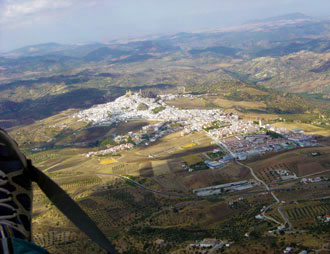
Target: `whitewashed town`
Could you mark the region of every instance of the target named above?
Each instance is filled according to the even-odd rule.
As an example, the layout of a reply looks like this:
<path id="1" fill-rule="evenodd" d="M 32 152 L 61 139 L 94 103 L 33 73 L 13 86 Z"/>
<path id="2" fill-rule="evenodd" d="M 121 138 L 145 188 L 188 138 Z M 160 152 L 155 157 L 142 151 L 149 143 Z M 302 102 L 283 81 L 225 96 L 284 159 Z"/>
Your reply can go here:
<path id="1" fill-rule="evenodd" d="M 95 106 L 89 109 L 79 112 L 73 116 L 81 121 L 86 121 L 98 126 L 116 124 L 136 120 L 142 120 L 155 121 L 158 123 L 145 126 L 139 131 L 135 133 L 131 132 L 124 136 L 117 136 L 116 138 L 119 145 L 110 147 L 108 149 L 96 152 L 90 152 L 87 156 L 115 153 L 122 150 L 132 149 L 136 145 L 143 144 L 147 146 L 154 142 L 165 135 L 181 130 L 181 135 L 186 135 L 195 131 L 205 131 L 215 144 L 220 146 L 227 151 L 229 155 L 240 160 L 244 160 L 252 156 L 262 155 L 271 151 L 280 151 L 300 147 L 317 145 L 313 136 L 306 135 L 300 129 L 289 131 L 283 128 L 277 128 L 267 124 L 263 124 L 261 120 L 257 124 L 252 121 L 247 121 L 241 120 L 239 116 L 231 113 L 226 113 L 220 109 L 200 110 L 202 109 L 179 109 L 173 106 L 167 105 L 165 101 L 174 100 L 180 97 L 187 97 L 194 100 L 194 95 L 176 95 L 170 94 L 155 96 L 155 98 L 151 98 L 143 96 L 139 93 L 133 93 L 129 90 L 125 95 L 118 98 L 115 101 L 100 105 Z M 211 167 L 219 167 L 229 159 L 210 162 Z"/>

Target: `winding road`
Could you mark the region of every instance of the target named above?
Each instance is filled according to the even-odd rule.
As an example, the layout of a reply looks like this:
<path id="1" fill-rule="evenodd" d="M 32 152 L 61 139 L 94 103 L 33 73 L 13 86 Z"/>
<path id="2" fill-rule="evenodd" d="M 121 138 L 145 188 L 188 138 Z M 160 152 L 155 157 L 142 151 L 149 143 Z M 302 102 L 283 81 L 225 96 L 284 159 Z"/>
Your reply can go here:
<path id="1" fill-rule="evenodd" d="M 194 199 L 198 199 L 201 197 L 189 195 L 185 195 L 173 193 L 164 192 L 155 190 L 144 186 L 137 182 L 133 180 L 128 177 L 116 174 L 108 173 L 95 173 L 98 175 L 103 175 L 114 176 L 122 179 L 130 183 L 143 190 L 158 194 L 172 197 L 176 197 Z"/>
<path id="2" fill-rule="evenodd" d="M 289 220 L 281 210 L 283 208 L 280 206 L 278 206 L 277 210 L 285 222 L 285 224 L 282 223 L 270 217 L 265 215 L 265 213 L 275 204 L 273 204 L 269 206 L 262 212 L 263 217 L 276 223 L 282 226 L 283 228 L 290 229 L 292 228 L 292 226 Z M 282 203 L 281 202 L 277 196 L 276 197 L 275 192 L 271 191 L 270 187 L 263 181 L 257 177 L 252 168 L 236 160 L 235 161 L 237 164 L 249 169 L 249 170 L 251 174 L 255 179 L 255 180 L 264 185 L 266 189 L 272 196 L 276 202 L 278 204 Z"/>

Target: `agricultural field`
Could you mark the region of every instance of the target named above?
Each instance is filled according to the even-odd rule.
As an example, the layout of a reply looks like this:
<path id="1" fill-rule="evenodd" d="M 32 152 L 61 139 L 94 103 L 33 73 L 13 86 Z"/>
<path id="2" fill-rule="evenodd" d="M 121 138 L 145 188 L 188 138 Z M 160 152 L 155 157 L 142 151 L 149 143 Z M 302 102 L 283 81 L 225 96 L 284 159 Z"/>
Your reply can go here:
<path id="1" fill-rule="evenodd" d="M 79 45 L 42 44 L 1 55 L 0 72 L 0 126 L 8 130 L 34 164 L 57 183 L 83 208 L 119 249 L 121 254 L 211 254 L 212 252 L 187 247 L 206 238 L 218 238 L 234 244 L 230 247 L 212 253 L 280 254 L 288 246 L 301 246 L 292 253 L 299 253 L 305 246 L 311 254 L 316 249 L 330 249 L 329 232 L 318 224 L 316 217 L 330 212 L 329 199 L 329 181 L 300 183 L 303 178 L 330 177 L 329 27 L 330 22 L 302 16 L 303 24 L 296 13 L 291 21 L 281 21 L 273 26 L 266 20 L 267 25 L 247 24 L 238 29 L 207 32 L 181 33 L 154 38 L 150 36 L 135 40 Z M 113 101 L 129 90 L 151 98 L 156 94 L 178 94 L 185 95 L 165 103 L 183 109 L 219 109 L 227 113 L 235 113 L 242 119 L 290 129 L 303 129 L 305 133 L 319 135 L 320 146 L 267 153 L 264 157 L 241 161 L 251 169 L 234 161 L 220 168 L 209 169 L 204 160 L 217 160 L 224 156 L 223 151 L 212 153 L 218 147 L 207 135 L 206 131 L 194 132 L 184 136 L 179 131 L 158 139 L 153 134 L 148 137 L 118 137 L 119 142 L 137 142 L 133 149 L 90 157 L 85 155 L 116 145 L 116 136 L 138 131 L 146 125 L 160 123 L 156 121 L 128 121 L 108 126 L 95 125 L 72 117 L 75 113 L 96 105 Z M 33 217 L 33 239 L 54 254 L 87 254 L 104 253 L 55 208 L 37 186 L 33 184 L 34 192 Z M 265 182 L 250 189 L 206 197 L 194 197 L 194 189 L 246 180 L 260 179 Z M 278 227 L 276 223 L 254 218 L 266 207 L 271 206 L 267 215 L 278 221 L 285 222 L 278 209 L 279 206 L 294 227 L 284 232 L 268 233 Z M 155 114 L 165 109 L 158 99 L 159 105 L 149 109 Z M 289 175 L 281 175 L 275 170 L 285 170 Z M 264 189 L 270 187 L 278 199 Z M 139 104 L 137 110 L 145 110 L 145 105 Z M 163 247 L 155 242 L 160 239 L 164 240 Z M 112 113 L 110 109 L 103 117 Z M 178 127 L 182 123 L 172 123 Z M 297 176 L 291 179 L 286 176 Z"/>
<path id="2" fill-rule="evenodd" d="M 230 239 L 244 244 L 244 233 L 255 231 L 263 239 L 269 236 L 263 233 L 277 226 L 270 222 L 258 221 L 254 217 L 264 205 L 270 205 L 273 201 L 270 194 L 260 193 L 264 188 L 261 184 L 253 189 L 225 195 L 208 197 L 201 199 L 192 198 L 194 189 L 238 181 L 254 179 L 248 169 L 238 164 L 232 162 L 219 169 L 209 169 L 203 162 L 208 159 L 219 159 L 225 154 L 222 150 L 214 153 L 214 149 L 219 149 L 203 131 L 182 136 L 179 131 L 163 137 L 147 146 L 141 144 L 130 150 L 124 150 L 115 155 L 85 157 L 89 152 L 97 151 L 103 147 L 72 147 L 62 148 L 56 147 L 44 150 L 29 150 L 28 157 L 32 159 L 35 165 L 40 168 L 70 194 L 112 240 L 125 250 L 134 249 L 136 253 L 143 253 L 144 246 L 148 243 L 155 250 L 154 241 L 160 238 L 184 247 L 186 242 L 206 237 L 214 237 Z M 318 184 L 304 185 L 297 183 L 303 177 L 330 176 L 330 147 L 315 147 L 311 148 L 295 149 L 280 153 L 271 153 L 262 158 L 257 158 L 243 162 L 255 169 L 255 174 L 272 188 L 291 189 L 276 193 L 279 199 L 289 202 L 283 206 L 283 210 L 295 228 L 301 229 L 307 226 L 316 225 L 314 216 L 321 212 L 327 212 L 327 205 L 315 205 L 317 201 L 308 201 L 316 198 L 329 196 L 329 190 L 327 185 L 322 186 Z M 74 246 L 86 244 L 86 253 L 101 253 L 97 246 L 90 243 L 83 243 L 84 236 L 57 210 L 39 189 L 35 186 L 34 215 L 33 225 L 35 242 L 46 247 L 55 254 L 74 253 Z M 99 127 L 86 130 L 76 130 L 77 134 L 72 140 L 94 142 L 115 133 L 119 133 L 125 127 L 125 131 L 143 127 L 146 123 L 136 121 L 116 128 L 110 127 Z M 115 176 L 106 174 L 126 176 L 149 189 L 163 193 L 157 194 L 138 188 L 133 184 Z M 273 172 L 280 169 L 287 170 L 291 175 L 296 174 L 299 179 L 285 180 Z M 279 221 L 283 220 L 275 207 L 266 214 Z M 263 252 L 266 248 L 256 244 L 253 250 Z M 312 202 L 313 204 L 300 209 L 301 202 Z M 183 229 L 188 231 L 185 237 L 179 236 Z M 238 244 L 232 251 L 242 252 Z M 141 237 L 141 233 L 151 235 L 148 239 Z M 173 246 L 164 244 L 168 250 L 174 250 Z M 68 133 L 61 135 L 62 141 L 66 139 Z M 183 195 L 181 197 L 172 197 L 167 194 Z M 269 246 L 270 242 L 263 240 L 265 246 Z M 185 170 L 186 165 L 194 171 Z M 312 156 L 317 151 L 317 157 Z M 298 217 L 301 213 L 305 217 Z"/>
<path id="3" fill-rule="evenodd" d="M 330 129 L 328 128 L 324 128 L 310 124 L 302 123 L 293 123 L 279 122 L 275 122 L 277 123 L 272 123 L 272 125 L 278 128 L 285 128 L 290 130 L 298 128 L 304 130 L 306 134 L 315 135 L 329 136 L 330 134 Z"/>
<path id="4" fill-rule="evenodd" d="M 191 154 L 193 155 L 188 155 L 183 157 L 184 162 L 189 166 L 191 166 L 201 162 L 205 160 L 201 155 L 195 154 Z"/>
<path id="5" fill-rule="evenodd" d="M 266 168 L 263 168 L 258 171 L 257 172 L 257 176 L 262 180 L 268 184 L 273 185 L 282 181 L 284 181 L 283 180 L 279 174 L 275 172 L 277 171 L 275 170 L 284 170 L 289 173 L 287 174 L 290 176 L 295 176 L 292 169 L 290 169 L 290 165 L 289 165 L 285 163 L 279 163 Z"/>
<path id="6" fill-rule="evenodd" d="M 182 146 L 182 148 L 187 149 L 192 148 L 196 146 L 197 146 L 197 144 L 193 142 L 192 143 L 186 144 Z"/>
<path id="7" fill-rule="evenodd" d="M 308 228 L 309 226 L 316 225 L 318 222 L 317 217 L 319 216 L 323 216 L 330 213 L 330 200 L 326 200 L 322 201 L 318 201 L 304 202 L 294 205 L 287 205 L 283 207 L 283 212 L 285 212 L 294 227 L 299 228 L 299 227 Z"/>
<path id="8" fill-rule="evenodd" d="M 220 108 L 229 109 L 236 108 L 253 109 L 263 111 L 265 111 L 266 107 L 267 107 L 265 103 L 253 101 L 254 102 L 248 101 L 236 101 L 225 99 L 220 98 L 216 98 L 210 101 Z"/>
<path id="9" fill-rule="evenodd" d="M 280 168 L 287 169 L 295 174 L 299 177 L 305 177 L 309 175 L 318 173 L 330 170 L 329 164 L 330 160 L 330 147 L 316 147 L 314 148 L 307 148 L 295 149 L 284 152 L 276 153 L 272 153 L 265 156 L 259 160 L 253 161 L 249 161 L 248 164 L 252 167 L 258 172 L 264 171 L 269 168 L 273 169 L 278 167 Z M 312 155 L 313 152 L 319 152 L 321 156 L 313 157 Z M 277 162 L 281 161 L 281 163 Z"/>
<path id="10" fill-rule="evenodd" d="M 106 165 L 115 163 L 117 161 L 114 159 L 104 159 L 100 161 L 101 166 L 102 165 Z"/>
<path id="11" fill-rule="evenodd" d="M 203 109 L 206 107 L 207 103 L 207 102 L 205 99 L 201 98 L 196 98 L 192 99 L 188 98 L 179 98 L 179 99 L 168 101 L 166 101 L 167 104 L 173 106 L 183 109 L 199 109 L 197 108 Z"/>
<path id="12" fill-rule="evenodd" d="M 226 110 L 229 109 L 241 108 L 248 109 L 254 109 L 258 110 L 265 111 L 266 107 L 267 107 L 265 103 L 261 102 L 253 101 L 240 101 L 230 100 L 226 99 L 221 96 L 216 96 L 204 95 L 199 98 L 195 99 L 185 98 L 180 98 L 175 100 L 167 101 L 166 103 L 173 106 L 184 109 L 197 108 L 203 109 L 208 108 L 221 108 Z M 258 90 L 251 88 L 247 88 L 249 93 L 263 93 L 263 91 Z"/>
<path id="13" fill-rule="evenodd" d="M 183 169 L 182 164 L 193 165 L 206 159 L 205 154 L 212 152 L 215 148 L 210 146 L 209 140 L 202 134 L 195 136 L 182 136 L 174 133 L 157 141 L 149 147 L 142 147 L 122 152 L 120 157 L 98 157 L 86 158 L 85 154 L 96 149 L 78 148 L 69 148 L 62 150 L 53 150 L 30 154 L 31 158 L 35 158 L 38 165 L 73 197 L 112 240 L 126 249 L 135 249 L 137 253 L 143 253 L 143 246 L 160 238 L 170 242 L 175 241 L 178 246 L 184 246 L 185 241 L 198 240 L 211 236 L 220 238 L 235 239 L 244 245 L 244 233 L 254 231 L 262 233 L 274 228 L 274 224 L 257 220 L 253 217 L 260 212 L 260 208 L 273 202 L 270 194 L 247 194 L 241 193 L 220 197 L 211 197 L 201 200 L 194 200 L 187 198 L 177 198 L 154 194 L 138 188 L 114 176 L 100 175 L 95 173 L 111 173 L 128 176 L 147 187 L 162 192 L 192 195 L 193 189 L 253 178 L 248 169 L 232 162 L 222 169 L 211 169 L 189 172 Z M 34 238 L 38 244 L 46 247 L 56 254 L 69 253 L 79 243 L 82 247 L 84 237 L 47 199 L 36 187 L 35 196 L 33 228 L 34 226 Z M 287 169 L 301 176 L 312 173 L 307 169 L 300 166 L 310 163 L 317 163 L 327 171 L 329 149 L 324 147 L 294 150 L 273 155 L 268 158 L 246 162 L 254 167 L 258 175 L 273 169 Z M 283 212 L 289 217 L 292 224 L 299 229 L 309 225 L 315 225 L 315 215 L 329 211 L 329 204 L 324 201 L 310 201 L 310 203 L 287 204 L 282 206 Z M 306 195 L 306 190 L 301 190 L 277 193 L 282 200 L 290 200 L 297 196 L 307 197 L 317 192 L 313 189 L 310 195 Z M 173 142 L 177 145 L 176 149 L 161 153 L 155 158 L 149 158 L 147 150 L 153 147 L 160 152 L 173 147 Z M 91 252 L 102 253 L 96 245 L 86 244 L 86 254 Z M 267 214 L 277 220 L 282 220 L 275 208 Z M 195 142 L 197 147 L 186 149 L 179 149 L 183 144 Z M 176 235 L 183 230 L 189 231 L 183 239 Z M 264 246 L 270 246 L 265 234 L 261 240 Z M 268 179 L 265 174 L 265 180 L 276 185 L 279 179 Z M 234 245 L 231 251 L 243 251 L 238 245 Z M 267 250 L 262 246 L 253 245 L 254 250 Z M 292 187 L 292 183 L 281 184 L 281 188 Z M 316 150 L 320 153 L 316 158 L 310 154 Z M 244 197 L 244 201 L 237 201 L 240 194 Z M 316 190 L 329 193 L 326 188 Z M 259 186 L 254 190 L 262 190 L 263 186 Z M 142 237 L 148 232 L 148 239 Z M 279 157 L 284 162 L 278 163 Z M 174 247 L 166 245 L 169 250 Z M 229 205 L 230 200 L 235 205 Z M 101 163 L 104 159 L 108 163 Z M 297 217 L 302 214 L 306 217 Z M 230 253 L 229 249 L 224 252 Z"/>

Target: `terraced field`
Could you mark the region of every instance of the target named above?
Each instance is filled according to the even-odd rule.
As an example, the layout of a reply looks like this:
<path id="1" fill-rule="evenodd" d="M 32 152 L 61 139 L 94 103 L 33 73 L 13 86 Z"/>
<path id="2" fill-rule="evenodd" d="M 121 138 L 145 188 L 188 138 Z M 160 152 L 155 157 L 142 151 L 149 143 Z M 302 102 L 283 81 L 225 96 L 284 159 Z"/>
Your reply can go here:
<path id="1" fill-rule="evenodd" d="M 286 214 L 294 226 L 298 227 L 299 226 L 305 226 L 318 223 L 317 222 L 317 216 L 322 216 L 326 214 L 330 213 L 330 200 L 326 200 L 328 201 L 324 201 L 320 202 L 321 201 L 310 202 L 299 204 L 294 206 L 290 205 L 289 206 L 285 206 L 283 210 Z"/>

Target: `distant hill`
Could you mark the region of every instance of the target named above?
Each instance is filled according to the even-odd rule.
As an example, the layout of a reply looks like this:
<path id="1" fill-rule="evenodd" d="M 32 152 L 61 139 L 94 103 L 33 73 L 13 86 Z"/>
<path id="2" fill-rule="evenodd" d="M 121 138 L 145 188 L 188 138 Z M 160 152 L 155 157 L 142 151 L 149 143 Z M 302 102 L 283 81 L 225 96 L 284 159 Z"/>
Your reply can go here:
<path id="1" fill-rule="evenodd" d="M 43 105 L 46 97 L 66 98 L 63 94 L 78 95 L 72 91 L 88 88 L 96 89 L 92 100 L 95 104 L 98 94 L 107 94 L 105 99 L 114 98 L 114 87 L 121 88 L 115 94 L 122 94 L 126 88 L 132 89 L 145 86 L 156 89 L 154 84 L 170 84 L 174 87 L 157 89 L 176 92 L 175 86 L 184 86 L 187 90 L 192 87 L 198 92 L 205 92 L 214 90 L 230 100 L 259 101 L 267 101 L 267 112 L 300 113 L 313 108 L 304 108 L 300 105 L 308 105 L 299 97 L 285 97 L 270 90 L 266 92 L 271 94 L 266 98 L 239 91 L 241 85 L 246 84 L 245 91 L 250 88 L 259 89 L 276 89 L 286 93 L 297 93 L 319 99 L 326 100 L 330 99 L 330 72 L 330 41 L 328 36 L 330 32 L 330 20 L 317 20 L 300 13 L 295 13 L 261 20 L 261 23 L 223 29 L 198 32 L 182 33 L 125 41 L 113 41 L 109 43 L 98 43 L 67 45 L 55 43 L 48 43 L 24 47 L 10 52 L 4 57 L 0 57 L 0 99 L 5 101 L 0 112 L 0 117 L 6 113 L 9 120 L 12 115 L 25 116 L 25 106 L 32 102 Z M 91 105 L 87 95 L 76 103 Z M 20 104 L 8 104 L 6 100 Z M 70 100 L 63 109 L 69 108 Z M 9 112 L 7 106 L 13 110 Z"/>
<path id="2" fill-rule="evenodd" d="M 324 40 L 318 39 L 310 40 L 306 42 L 303 39 L 303 42 L 299 41 L 299 39 L 294 42 L 289 44 L 290 45 L 283 45 L 269 49 L 265 49 L 258 52 L 256 54 L 257 57 L 268 56 L 283 56 L 294 53 L 304 50 L 315 52 L 322 53 L 326 52 L 330 50 L 330 41 L 328 40 Z"/>
<path id="3" fill-rule="evenodd" d="M 147 40 L 148 41 L 143 41 L 133 42 L 126 44 L 127 46 L 132 48 L 136 50 L 137 52 L 141 54 L 146 53 L 162 53 L 179 50 L 181 48 L 173 46 L 172 44 L 166 41 L 156 40 L 155 41 Z"/>
<path id="4" fill-rule="evenodd" d="M 114 49 L 106 47 L 102 47 L 95 50 L 86 55 L 83 59 L 86 61 L 90 62 L 91 61 L 101 61 L 109 57 L 113 57 L 116 58 L 124 55 L 128 55 L 131 53 L 128 51 Z"/>
<path id="5" fill-rule="evenodd" d="M 71 45 L 67 45 L 51 42 L 50 43 L 46 43 L 42 44 L 32 45 L 24 47 L 8 52 L 3 55 L 8 56 L 34 56 L 50 54 L 55 52 L 60 51 L 71 49 L 74 47 Z"/>
<path id="6" fill-rule="evenodd" d="M 2 69 L 0 68 L 0 75 L 9 76 L 12 74 L 18 74 L 31 71 L 34 72 L 51 72 L 64 71 L 78 66 L 82 62 L 78 59 L 61 55 L 43 55 L 41 56 L 25 56 L 14 58 L 0 58 L 0 67 L 4 66 L 6 67 Z"/>
<path id="7" fill-rule="evenodd" d="M 316 68 L 309 70 L 312 72 L 319 73 L 326 72 L 330 70 L 330 60 L 329 60 L 320 66 Z"/>
<path id="8" fill-rule="evenodd" d="M 239 51 L 238 49 L 226 47 L 220 46 L 216 46 L 218 47 L 210 47 L 203 49 L 193 49 L 189 51 L 190 54 L 195 55 L 208 52 L 222 55 L 235 57 L 235 56 Z"/>
<path id="9" fill-rule="evenodd" d="M 283 15 L 272 17 L 267 18 L 263 19 L 257 19 L 251 20 L 245 23 L 250 24 L 257 23 L 272 22 L 284 20 L 292 20 L 307 19 L 311 19 L 311 17 L 301 13 L 297 12 L 298 13 L 291 13 Z"/>
<path id="10" fill-rule="evenodd" d="M 59 51 L 53 53 L 57 54 L 74 57 L 83 57 L 93 51 L 106 46 L 105 44 L 99 43 L 92 43 L 90 44 L 74 45 L 74 47 Z"/>

